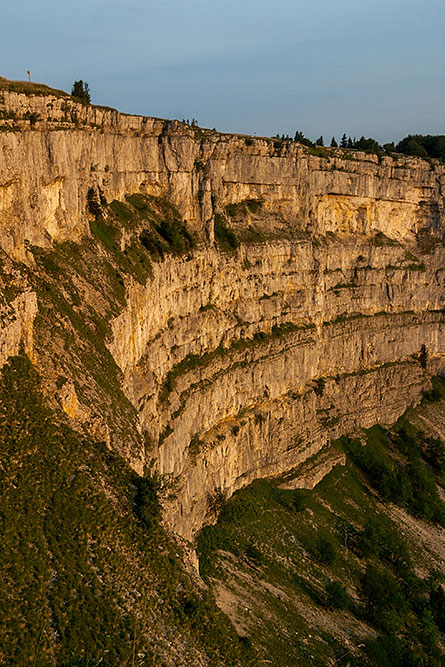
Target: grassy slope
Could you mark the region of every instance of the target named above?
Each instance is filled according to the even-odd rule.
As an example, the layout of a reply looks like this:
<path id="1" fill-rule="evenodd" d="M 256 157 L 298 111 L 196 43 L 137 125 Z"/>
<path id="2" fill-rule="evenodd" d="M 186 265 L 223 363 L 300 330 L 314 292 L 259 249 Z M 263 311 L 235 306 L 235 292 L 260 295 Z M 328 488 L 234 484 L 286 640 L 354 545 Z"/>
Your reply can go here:
<path id="1" fill-rule="evenodd" d="M 249 664 L 251 653 L 216 607 L 211 596 L 199 590 L 184 570 L 180 551 L 159 525 L 158 485 L 154 480 L 139 477 L 117 456 L 108 451 L 104 444 L 79 435 L 47 407 L 41 393 L 39 377 L 25 355 L 11 359 L 3 371 L 0 384 L 1 501 L 0 506 L 3 575 L 0 581 L 0 663 L 6 665 L 29 664 L 37 665 L 80 664 L 80 658 L 111 665 L 126 664 L 137 653 L 145 665 L 192 664 Z"/>
<path id="2" fill-rule="evenodd" d="M 353 663 L 359 665 L 443 665 L 439 628 L 445 632 L 443 621 L 445 597 L 440 588 L 438 571 L 444 576 L 445 544 L 443 537 L 444 507 L 436 492 L 436 483 L 443 483 L 445 449 L 443 443 L 435 442 L 412 425 L 413 415 L 434 405 L 428 401 L 421 408 L 405 417 L 390 431 L 375 427 L 366 433 L 366 448 L 345 438 L 337 444 L 349 452 L 346 466 L 336 468 L 312 491 L 280 489 L 276 481 L 258 480 L 249 487 L 236 493 L 224 508 L 217 524 L 202 531 L 198 546 L 201 570 L 218 595 L 220 605 L 232 618 L 240 631 L 246 634 L 264 659 L 275 665 L 317 665 Z M 365 472 L 364 462 L 357 457 L 369 451 L 383 468 Z M 386 487 L 382 487 L 384 479 L 398 504 L 381 502 Z M 436 381 L 436 398 L 444 394 L 444 382 Z M 397 484 L 401 473 L 404 480 L 403 494 Z M 436 406 L 443 413 L 443 398 Z M 424 528 L 429 539 L 424 541 Z"/>
<path id="3" fill-rule="evenodd" d="M 71 97 L 69 94 L 62 90 L 52 88 L 45 84 L 23 81 L 0 80 L 0 91 L 5 90 L 27 95 L 45 96 L 66 97 Z"/>

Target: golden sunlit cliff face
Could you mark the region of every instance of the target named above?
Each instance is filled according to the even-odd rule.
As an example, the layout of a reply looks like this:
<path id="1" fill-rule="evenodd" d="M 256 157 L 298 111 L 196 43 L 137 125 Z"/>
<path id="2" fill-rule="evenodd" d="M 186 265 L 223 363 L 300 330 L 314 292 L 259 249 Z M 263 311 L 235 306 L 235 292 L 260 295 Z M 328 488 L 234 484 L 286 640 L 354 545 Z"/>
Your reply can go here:
<path id="1" fill-rule="evenodd" d="M 4 298 L 0 339 L 0 363 L 17 352 L 21 345 L 46 378 L 47 389 L 78 430 L 86 429 L 125 456 L 140 473 L 147 466 L 171 480 L 173 491 L 164 505 L 165 517 L 176 533 L 191 541 L 204 523 L 215 520 L 215 498 L 228 495 L 257 478 L 288 473 L 318 452 L 333 438 L 358 427 L 392 423 L 408 406 L 418 402 L 432 375 L 444 369 L 444 267 L 443 244 L 445 166 L 415 158 L 391 158 L 335 149 L 310 150 L 293 142 L 221 134 L 172 121 L 123 115 L 115 111 L 77 104 L 71 98 L 26 95 L 0 90 L 0 216 Z M 173 206 L 194 240 L 184 252 L 162 251 L 142 278 L 126 269 L 122 261 L 140 240 L 150 207 L 157 207 L 157 241 L 172 243 L 160 222 L 160 201 Z M 105 238 L 111 201 L 121 202 L 126 214 L 115 217 L 112 240 Z M 48 313 L 64 302 L 57 335 L 48 333 Z M 49 308 L 44 286 L 53 280 L 63 296 Z M 108 364 L 116 384 L 99 381 L 101 363 Z M 120 296 L 106 291 L 118 273 Z M 78 349 L 98 362 L 86 365 Z M 64 265 L 57 272 L 52 265 L 63 256 Z M 164 205 L 164 219 L 172 215 Z M 90 202 L 101 202 L 96 212 Z"/>

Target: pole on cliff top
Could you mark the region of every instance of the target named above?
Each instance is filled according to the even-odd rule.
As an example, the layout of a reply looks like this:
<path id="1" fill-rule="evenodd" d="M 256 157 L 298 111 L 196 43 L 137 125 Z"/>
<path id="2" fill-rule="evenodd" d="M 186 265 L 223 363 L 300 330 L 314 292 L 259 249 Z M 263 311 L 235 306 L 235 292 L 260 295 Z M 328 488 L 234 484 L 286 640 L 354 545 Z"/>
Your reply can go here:
<path id="1" fill-rule="evenodd" d="M 28 69 L 27 73 L 28 77 L 28 81 L 30 82 L 30 79 L 31 73 Z"/>

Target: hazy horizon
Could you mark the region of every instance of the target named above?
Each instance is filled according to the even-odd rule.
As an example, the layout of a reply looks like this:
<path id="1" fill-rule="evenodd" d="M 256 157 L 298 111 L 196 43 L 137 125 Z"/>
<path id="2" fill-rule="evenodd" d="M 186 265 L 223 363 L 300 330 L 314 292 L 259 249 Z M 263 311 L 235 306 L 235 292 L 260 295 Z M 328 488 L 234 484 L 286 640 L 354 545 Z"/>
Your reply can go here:
<path id="1" fill-rule="evenodd" d="M 2 76 L 23 81 L 29 68 L 33 80 L 70 92 L 73 81 L 81 78 L 89 83 L 93 103 L 111 106 L 124 112 L 170 118 L 196 118 L 200 125 L 223 131 L 272 136 L 278 133 L 293 136 L 297 129 L 313 140 L 322 134 L 327 145 L 334 135 L 371 136 L 382 142 L 399 139 L 409 133 L 442 134 L 445 105 L 445 39 L 445 6 L 438 0 L 433 0 L 421 9 L 415 0 L 375 0 L 371 9 L 350 0 L 339 0 L 335 5 L 327 0 L 315 0 L 311 5 L 285 0 L 276 4 L 247 0 L 241 8 L 234 0 L 212 3 L 196 0 L 183 4 L 176 0 L 148 1 L 97 0 L 93 5 L 83 0 L 61 4 L 46 0 L 37 3 L 21 0 L 3 8 L 3 37 L 0 48 Z"/>

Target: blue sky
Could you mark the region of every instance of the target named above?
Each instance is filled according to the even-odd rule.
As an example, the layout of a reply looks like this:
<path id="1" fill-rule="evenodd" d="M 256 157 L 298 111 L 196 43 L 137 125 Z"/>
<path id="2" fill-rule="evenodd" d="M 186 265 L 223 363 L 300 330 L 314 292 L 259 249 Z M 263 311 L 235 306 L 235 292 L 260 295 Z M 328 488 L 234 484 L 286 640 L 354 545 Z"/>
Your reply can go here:
<path id="1" fill-rule="evenodd" d="M 112 106 L 124 111 L 168 118 L 197 118 L 201 126 L 261 135 L 294 134 L 297 129 L 314 139 L 322 134 L 327 142 L 333 135 L 372 136 L 383 142 L 400 138 L 410 132 L 445 134 L 445 0 L 374 0 L 368 3 L 361 0 L 254 0 L 64 0 L 0 0 L 0 74 L 12 79 L 24 79 L 29 68 L 34 80 L 70 91 L 74 79 L 88 80 L 94 103 Z"/>

